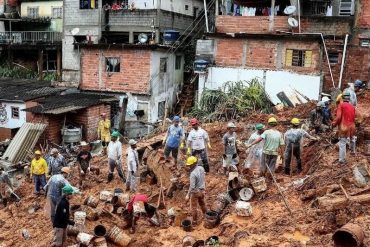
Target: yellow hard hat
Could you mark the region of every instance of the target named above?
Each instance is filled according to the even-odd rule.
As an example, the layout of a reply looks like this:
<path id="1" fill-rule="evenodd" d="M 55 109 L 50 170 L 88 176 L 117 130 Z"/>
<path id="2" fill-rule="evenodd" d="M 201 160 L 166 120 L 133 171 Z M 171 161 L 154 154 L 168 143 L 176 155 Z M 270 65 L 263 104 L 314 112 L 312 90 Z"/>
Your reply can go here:
<path id="1" fill-rule="evenodd" d="M 342 101 L 342 96 L 344 95 L 340 94 L 339 94 L 336 99 L 336 102 L 338 102 Z"/>
<path id="2" fill-rule="evenodd" d="M 270 123 L 268 124 L 275 123 L 276 125 L 277 121 L 275 117 L 271 117 L 268 119 L 268 123 Z"/>
<path id="3" fill-rule="evenodd" d="M 291 124 L 295 125 L 299 125 L 300 124 L 300 120 L 298 118 L 294 118 L 291 120 Z"/>
<path id="4" fill-rule="evenodd" d="M 42 153 L 38 150 L 36 150 L 35 153 L 35 155 L 41 155 Z"/>
<path id="5" fill-rule="evenodd" d="M 189 156 L 191 157 L 187 158 L 186 164 L 187 166 L 191 166 L 197 163 L 197 158 L 194 156 Z"/>

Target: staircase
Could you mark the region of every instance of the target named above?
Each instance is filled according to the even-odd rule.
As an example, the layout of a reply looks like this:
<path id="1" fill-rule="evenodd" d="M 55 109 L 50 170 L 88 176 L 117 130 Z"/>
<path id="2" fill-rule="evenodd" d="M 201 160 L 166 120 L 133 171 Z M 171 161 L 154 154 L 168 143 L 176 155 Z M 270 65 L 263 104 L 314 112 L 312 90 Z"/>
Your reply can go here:
<path id="1" fill-rule="evenodd" d="M 184 83 L 183 88 L 181 92 L 178 96 L 178 100 L 176 104 L 174 114 L 182 117 L 188 113 L 193 106 L 195 101 L 195 95 L 196 87 L 198 76 L 198 74 L 192 74 Z"/>

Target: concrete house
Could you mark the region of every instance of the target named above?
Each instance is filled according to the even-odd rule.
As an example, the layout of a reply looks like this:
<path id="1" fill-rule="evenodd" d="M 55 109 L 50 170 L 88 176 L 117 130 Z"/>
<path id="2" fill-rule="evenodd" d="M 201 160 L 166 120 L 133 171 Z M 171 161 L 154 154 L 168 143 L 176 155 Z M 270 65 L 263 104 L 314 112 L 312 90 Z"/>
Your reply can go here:
<path id="1" fill-rule="evenodd" d="M 318 99 L 320 93 L 358 79 L 369 82 L 369 54 L 370 0 L 360 0 L 294 1 L 277 0 L 269 1 L 261 1 L 227 0 L 218 2 L 216 10 L 216 33 L 207 33 L 207 39 L 198 41 L 197 57 L 201 59 L 205 58 L 211 61 L 206 72 L 200 75 L 198 90 L 199 96 L 204 88 L 216 89 L 222 86 L 225 82 L 230 81 L 248 80 L 257 77 L 262 81 L 273 102 L 279 103 L 276 94 L 287 88 L 295 88 L 311 99 Z"/>
<path id="2" fill-rule="evenodd" d="M 177 93 L 181 90 L 184 79 L 183 75 L 185 59 L 181 49 L 177 49 L 175 41 L 179 35 L 189 39 L 187 35 L 191 29 L 194 22 L 203 10 L 203 1 L 199 0 L 174 1 L 168 0 L 157 1 L 137 0 L 121 1 L 107 0 L 77 1 L 65 0 L 64 5 L 63 75 L 63 81 L 74 82 L 81 90 L 104 94 L 113 95 L 120 99 L 121 103 L 116 106 L 115 120 L 119 119 L 123 121 L 115 121 L 115 127 L 119 128 L 119 122 L 125 122 L 125 134 L 131 137 L 137 137 L 148 133 L 153 127 L 153 123 L 163 120 L 166 112 L 170 112 L 177 100 Z M 169 40 L 163 38 L 165 33 L 171 36 Z M 143 41 L 142 36 L 148 37 Z M 170 47 L 175 43 L 175 48 Z"/>

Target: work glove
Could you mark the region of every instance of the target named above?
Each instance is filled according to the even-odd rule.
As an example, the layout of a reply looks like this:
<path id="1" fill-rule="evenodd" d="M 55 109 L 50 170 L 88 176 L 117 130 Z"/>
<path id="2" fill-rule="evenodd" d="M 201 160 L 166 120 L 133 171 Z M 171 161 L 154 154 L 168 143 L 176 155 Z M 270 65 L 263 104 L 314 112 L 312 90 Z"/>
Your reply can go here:
<path id="1" fill-rule="evenodd" d="M 227 155 L 225 154 L 223 154 L 223 158 L 226 159 L 227 157 Z"/>
<path id="2" fill-rule="evenodd" d="M 208 143 L 208 148 L 211 149 L 212 149 L 212 147 L 210 143 Z"/>
<path id="3" fill-rule="evenodd" d="M 166 138 L 163 138 L 162 143 L 162 145 L 165 145 L 166 143 Z"/>
<path id="4" fill-rule="evenodd" d="M 233 154 L 232 159 L 236 159 L 237 158 L 237 154 Z"/>
<path id="5" fill-rule="evenodd" d="M 184 144 L 183 141 L 180 145 L 180 149 L 183 149 L 184 148 Z"/>
<path id="6" fill-rule="evenodd" d="M 188 148 L 187 151 L 187 155 L 190 155 L 191 153 L 191 148 Z"/>
<path id="7" fill-rule="evenodd" d="M 130 172 L 132 173 L 130 174 L 135 175 L 135 172 L 133 171 Z"/>
<path id="8" fill-rule="evenodd" d="M 89 173 L 91 171 L 91 167 L 89 166 L 87 170 Z"/>

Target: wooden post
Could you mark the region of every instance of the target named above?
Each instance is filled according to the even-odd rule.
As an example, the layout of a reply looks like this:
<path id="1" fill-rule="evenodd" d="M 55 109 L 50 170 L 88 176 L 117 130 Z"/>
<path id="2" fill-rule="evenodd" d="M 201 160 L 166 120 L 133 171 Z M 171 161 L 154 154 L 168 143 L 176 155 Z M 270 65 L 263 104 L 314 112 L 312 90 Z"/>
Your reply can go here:
<path id="1" fill-rule="evenodd" d="M 269 32 L 272 32 L 274 28 L 274 24 L 275 8 L 275 0 L 271 0 L 271 15 L 269 17 Z"/>
<path id="2" fill-rule="evenodd" d="M 62 77 L 61 79 L 61 62 L 62 58 L 61 53 L 61 49 L 57 49 L 57 81 L 61 81 Z"/>
<path id="3" fill-rule="evenodd" d="M 43 80 L 43 50 L 38 50 L 38 68 L 39 80 Z"/>
<path id="4" fill-rule="evenodd" d="M 215 16 L 217 17 L 219 14 L 219 0 L 216 0 L 215 5 Z"/>
<path id="5" fill-rule="evenodd" d="M 121 118 L 119 124 L 119 132 L 121 133 L 125 133 L 125 118 L 127 109 L 128 99 L 129 98 L 123 98 L 121 110 Z"/>

